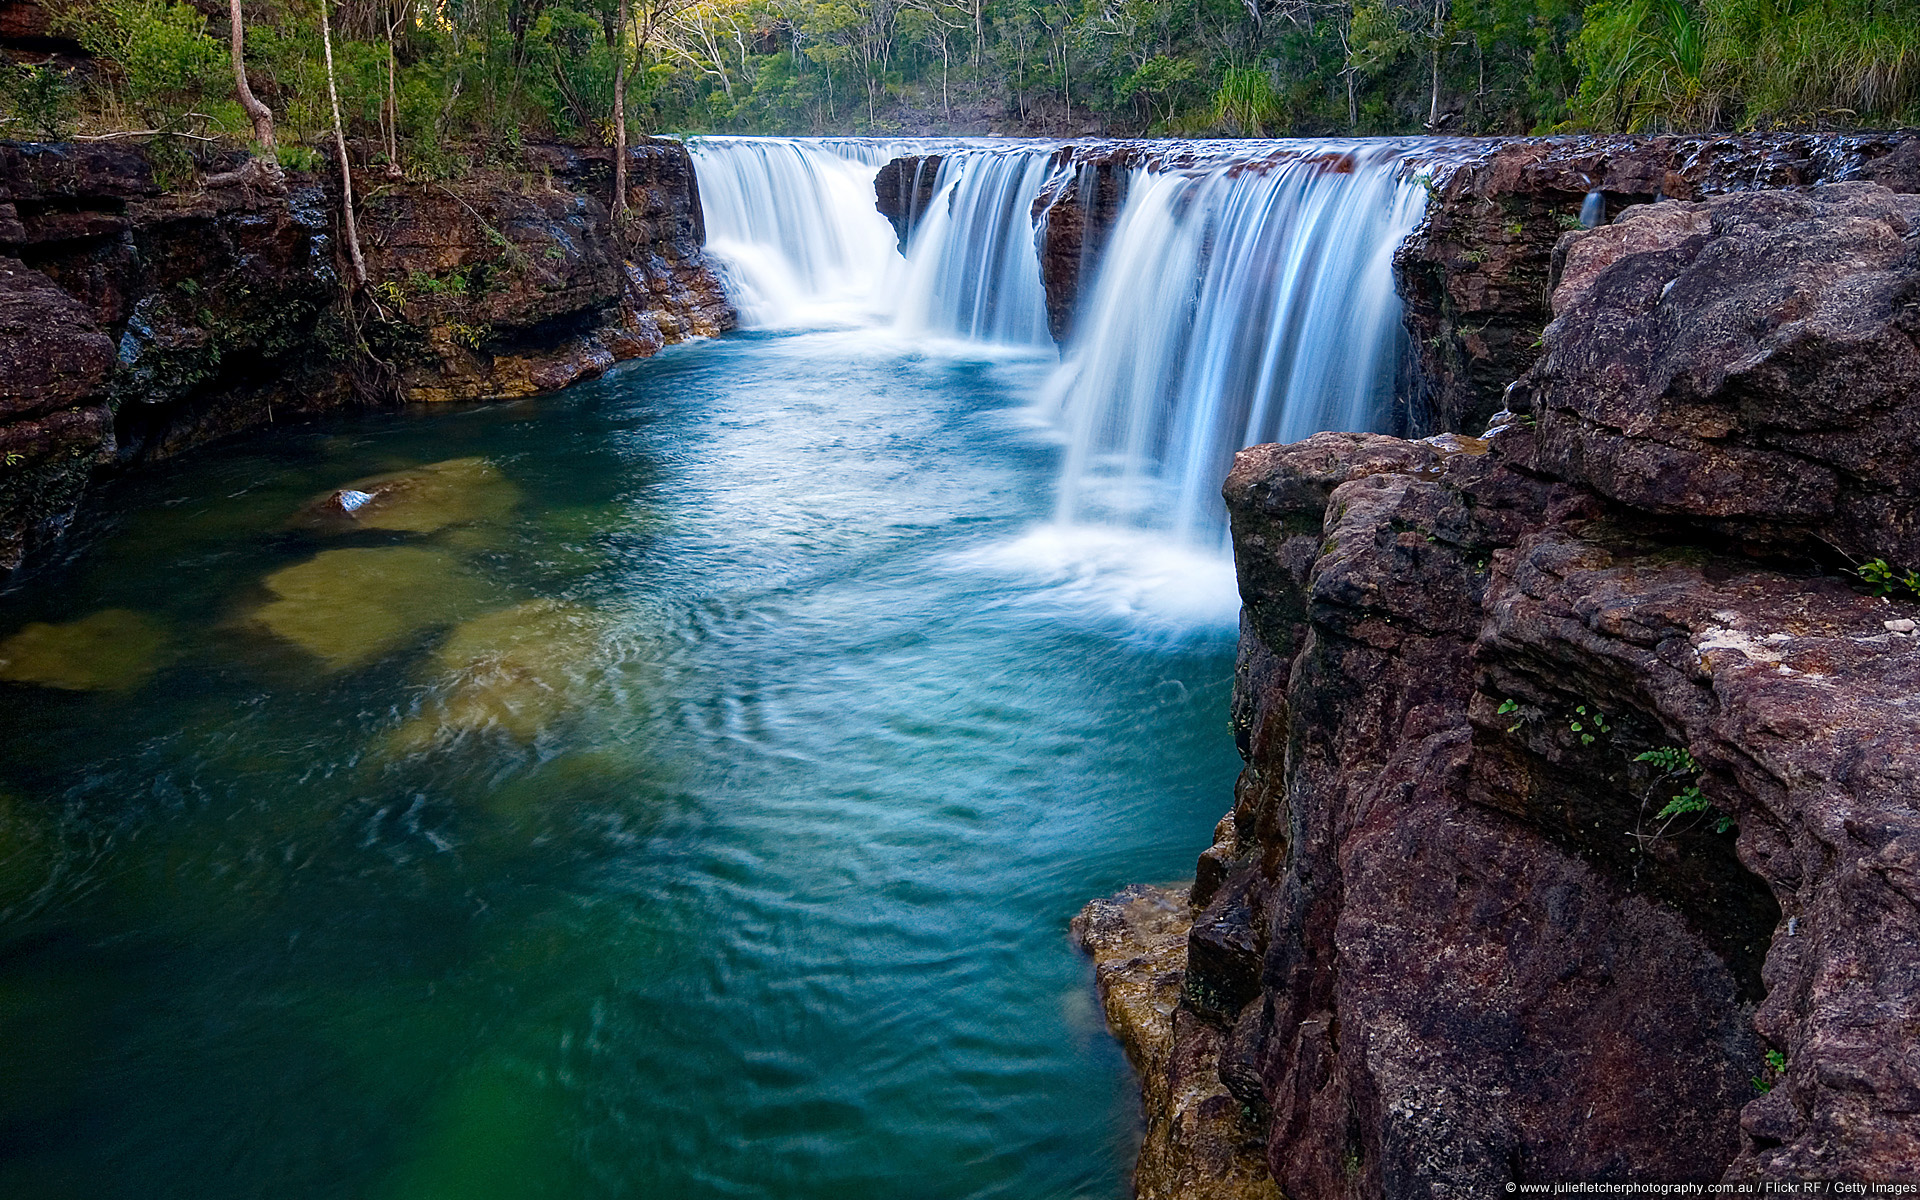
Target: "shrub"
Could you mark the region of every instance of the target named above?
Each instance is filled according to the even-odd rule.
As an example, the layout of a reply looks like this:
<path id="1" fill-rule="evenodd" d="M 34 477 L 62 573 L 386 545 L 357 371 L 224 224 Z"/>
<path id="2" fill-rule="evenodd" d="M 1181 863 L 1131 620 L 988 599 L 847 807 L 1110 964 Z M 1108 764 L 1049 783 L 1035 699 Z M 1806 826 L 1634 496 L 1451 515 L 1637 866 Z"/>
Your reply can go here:
<path id="1" fill-rule="evenodd" d="M 0 115 L 24 127 L 24 133 L 48 141 L 61 140 L 72 132 L 75 116 L 75 98 L 78 90 L 67 73 L 51 63 L 36 65 L 15 65 L 0 57 Z"/>
<path id="2" fill-rule="evenodd" d="M 244 127 L 234 100 L 227 47 L 208 33 L 206 18 L 190 5 L 159 0 L 96 0 L 63 14 L 59 23 L 88 49 L 111 63 L 119 99 L 156 130 L 177 131 L 193 119 L 211 119 L 217 126 Z"/>

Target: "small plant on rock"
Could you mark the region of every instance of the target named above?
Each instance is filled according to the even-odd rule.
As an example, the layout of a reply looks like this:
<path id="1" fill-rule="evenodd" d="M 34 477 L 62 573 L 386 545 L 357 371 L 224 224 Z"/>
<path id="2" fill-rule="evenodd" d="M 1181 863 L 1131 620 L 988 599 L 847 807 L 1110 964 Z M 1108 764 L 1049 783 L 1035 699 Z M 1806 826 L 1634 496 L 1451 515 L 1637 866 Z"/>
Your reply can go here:
<path id="1" fill-rule="evenodd" d="M 1514 718 L 1514 723 L 1508 726 L 1506 731 L 1510 734 L 1518 732 L 1524 725 L 1539 718 L 1543 714 L 1531 705 L 1523 705 L 1516 700 L 1509 698 L 1502 702 L 1496 710 L 1496 715 Z"/>
<path id="2" fill-rule="evenodd" d="M 1633 761 L 1648 763 L 1659 769 L 1663 780 L 1683 780 L 1687 781 L 1654 816 L 1656 820 L 1663 822 L 1662 833 L 1675 819 L 1689 814 L 1715 812 L 1715 833 L 1724 833 L 1733 827 L 1734 821 L 1705 797 L 1699 786 L 1701 766 L 1687 750 L 1677 746 L 1667 746 L 1644 752 Z"/>
<path id="3" fill-rule="evenodd" d="M 1597 737 L 1609 734 L 1612 730 L 1612 725 L 1608 722 L 1604 713 L 1597 706 L 1581 705 L 1575 708 L 1573 717 L 1569 721 L 1569 730 L 1578 735 L 1583 746 L 1591 746 Z"/>
<path id="4" fill-rule="evenodd" d="M 1902 595 L 1911 598 L 1920 598 L 1920 572 L 1910 570 L 1902 574 L 1883 559 L 1875 558 L 1864 562 L 1852 569 L 1852 573 L 1875 595 L 1884 597 Z"/>

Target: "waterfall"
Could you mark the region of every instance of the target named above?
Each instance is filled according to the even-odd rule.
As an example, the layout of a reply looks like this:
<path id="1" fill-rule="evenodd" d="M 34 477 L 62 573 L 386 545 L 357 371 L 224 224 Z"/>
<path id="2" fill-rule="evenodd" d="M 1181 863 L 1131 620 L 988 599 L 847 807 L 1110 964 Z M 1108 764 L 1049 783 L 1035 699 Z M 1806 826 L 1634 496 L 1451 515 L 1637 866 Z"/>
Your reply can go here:
<path id="1" fill-rule="evenodd" d="M 858 139 L 742 138 L 696 138 L 688 144 L 696 169 L 710 254 L 721 266 L 743 325 L 754 327 L 799 327 L 868 322 L 884 299 L 882 284 L 898 261 L 893 230 L 875 207 L 872 181 L 877 170 L 892 154 L 892 144 Z"/>
<path id="2" fill-rule="evenodd" d="M 1187 541 L 1216 542 L 1224 529 L 1218 490 L 1236 450 L 1259 442 L 1297 440 L 1320 430 L 1379 430 L 1387 420 L 1402 334 L 1391 268 L 1392 253 L 1424 212 L 1425 190 L 1404 166 L 1405 152 L 1394 145 L 1274 147 L 1258 158 L 1243 151 L 1177 170 L 1137 170 L 1049 400 L 1070 436 L 1057 507 L 1062 523 L 1106 522 L 1162 528 Z"/>
<path id="3" fill-rule="evenodd" d="M 904 330 L 1001 343 L 1043 345 L 1048 343 L 1045 302 L 1034 238 L 1031 205 L 1052 171 L 1053 145 L 1024 145 L 1005 151 L 962 151 L 946 154 L 935 177 L 933 197 L 910 242 L 906 275 L 900 294 L 899 326 Z"/>
<path id="4" fill-rule="evenodd" d="M 712 256 L 721 264 L 745 326 L 804 327 L 846 323 L 890 325 L 903 333 L 1022 345 L 1048 344 L 1044 305 L 1030 207 L 1047 177 L 1055 147 L 1049 143 L 982 144 L 955 140 L 813 139 L 706 137 L 691 140 Z M 892 228 L 875 207 L 873 180 L 878 168 L 895 156 L 930 152 L 942 154 L 928 206 L 902 256 Z"/>
<path id="5" fill-rule="evenodd" d="M 1055 513 L 1062 528 L 1095 525 L 1160 531 L 1203 550 L 1219 547 L 1225 531 L 1219 488 L 1236 450 L 1261 441 L 1293 441 L 1323 429 L 1384 429 L 1403 336 L 1391 270 L 1392 253 L 1424 212 L 1426 193 L 1402 142 L 1241 142 L 1157 144 L 1131 168 L 1123 204 L 1097 264 L 1082 281 L 1075 331 L 1042 401 L 1068 439 Z M 1032 204 L 1057 172 L 1080 171 L 1081 204 L 1089 204 L 1096 177 L 1086 162 L 1073 167 L 1062 143 L 953 139 L 812 139 L 711 137 L 692 139 L 712 254 L 721 262 L 745 324 L 781 328 L 856 323 L 900 332 L 1019 346 L 1049 346 Z M 875 210 L 873 178 L 888 160 L 906 154 L 941 156 L 930 199 L 902 253 L 890 224 Z"/>

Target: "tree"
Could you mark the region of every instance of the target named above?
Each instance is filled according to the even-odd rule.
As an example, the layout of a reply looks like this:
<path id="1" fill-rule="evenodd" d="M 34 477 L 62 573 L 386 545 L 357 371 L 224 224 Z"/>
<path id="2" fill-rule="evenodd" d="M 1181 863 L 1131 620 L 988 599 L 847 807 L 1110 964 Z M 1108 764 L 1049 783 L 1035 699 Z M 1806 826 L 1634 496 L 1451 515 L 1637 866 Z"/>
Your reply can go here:
<path id="1" fill-rule="evenodd" d="M 332 50 L 332 43 L 327 0 L 320 0 L 319 8 L 326 76 L 333 119 L 333 135 L 342 183 L 342 204 L 343 222 L 356 284 L 363 289 L 367 282 L 367 273 L 357 234 L 351 170 L 340 113 Z"/>
<path id="2" fill-rule="evenodd" d="M 619 0 L 614 93 L 614 131 L 615 153 L 614 188 L 611 209 L 618 228 L 627 213 L 627 180 L 628 176 L 626 102 L 628 52 L 626 42 L 629 23 L 629 0 Z"/>
<path id="3" fill-rule="evenodd" d="M 255 142 L 266 156 L 271 156 L 275 153 L 274 119 L 271 110 L 255 96 L 248 81 L 244 52 L 244 23 L 241 0 L 230 0 L 231 38 L 231 55 L 238 99 L 252 126 Z"/>

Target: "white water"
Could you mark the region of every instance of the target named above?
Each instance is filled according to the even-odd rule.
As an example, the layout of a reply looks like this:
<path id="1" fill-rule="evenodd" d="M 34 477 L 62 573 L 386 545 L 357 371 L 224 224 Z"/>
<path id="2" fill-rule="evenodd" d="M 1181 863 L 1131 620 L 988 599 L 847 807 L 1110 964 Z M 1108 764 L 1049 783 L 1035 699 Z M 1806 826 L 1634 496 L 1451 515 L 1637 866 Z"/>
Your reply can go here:
<path id="1" fill-rule="evenodd" d="M 1048 399 L 1071 437 L 1057 507 L 1062 522 L 1113 522 L 1167 529 L 1186 541 L 1217 541 L 1224 524 L 1218 491 L 1236 449 L 1266 441 L 1291 442 L 1323 430 L 1378 430 L 1387 422 L 1402 333 L 1391 271 L 1392 253 L 1424 211 L 1425 190 L 1403 172 L 1401 150 L 1376 144 L 1343 158 L 1319 154 L 1267 162 L 1252 170 L 1232 159 L 1178 171 L 1137 173 L 1080 315 L 1074 342 Z"/>
<path id="2" fill-rule="evenodd" d="M 1423 213 L 1425 192 L 1406 165 L 1407 148 L 1393 143 L 1240 143 L 1180 146 L 1178 165 L 1138 167 L 1100 264 L 1082 289 L 1076 332 L 1038 404 L 1067 441 L 1056 506 L 1057 533 L 1016 549 L 1007 562 L 1045 560 L 1049 572 L 1101 571 L 1130 553 L 1114 541 L 1145 533 L 1148 546 L 1168 539 L 1217 556 L 1225 538 L 1219 487 L 1236 449 L 1263 441 L 1292 441 L 1324 429 L 1384 429 L 1403 335 L 1391 271 L 1392 252 Z M 912 140 L 705 138 L 693 141 L 710 242 L 748 327 L 807 328 L 858 325 L 900 336 L 1039 348 L 1049 344 L 1031 208 L 1053 170 L 1059 144 L 955 139 Z M 931 199 L 902 254 L 889 223 L 874 209 L 873 176 L 893 156 L 942 154 Z M 1075 566 L 1063 546 L 1085 545 L 1087 562 Z"/>
<path id="3" fill-rule="evenodd" d="M 898 260 L 893 229 L 874 206 L 873 177 L 894 152 L 886 142 L 754 138 L 699 139 L 691 143 L 711 255 L 721 266 L 743 325 L 752 328 L 805 328 L 870 323 L 879 317 L 885 303 L 880 285 Z"/>
<path id="4" fill-rule="evenodd" d="M 1046 345 L 1050 341 L 1030 207 L 1051 172 L 1052 146 L 1023 145 L 1007 151 L 950 151 L 940 166 L 926 213 L 911 235 L 897 321 L 902 331 L 944 335 L 1007 344 Z"/>

